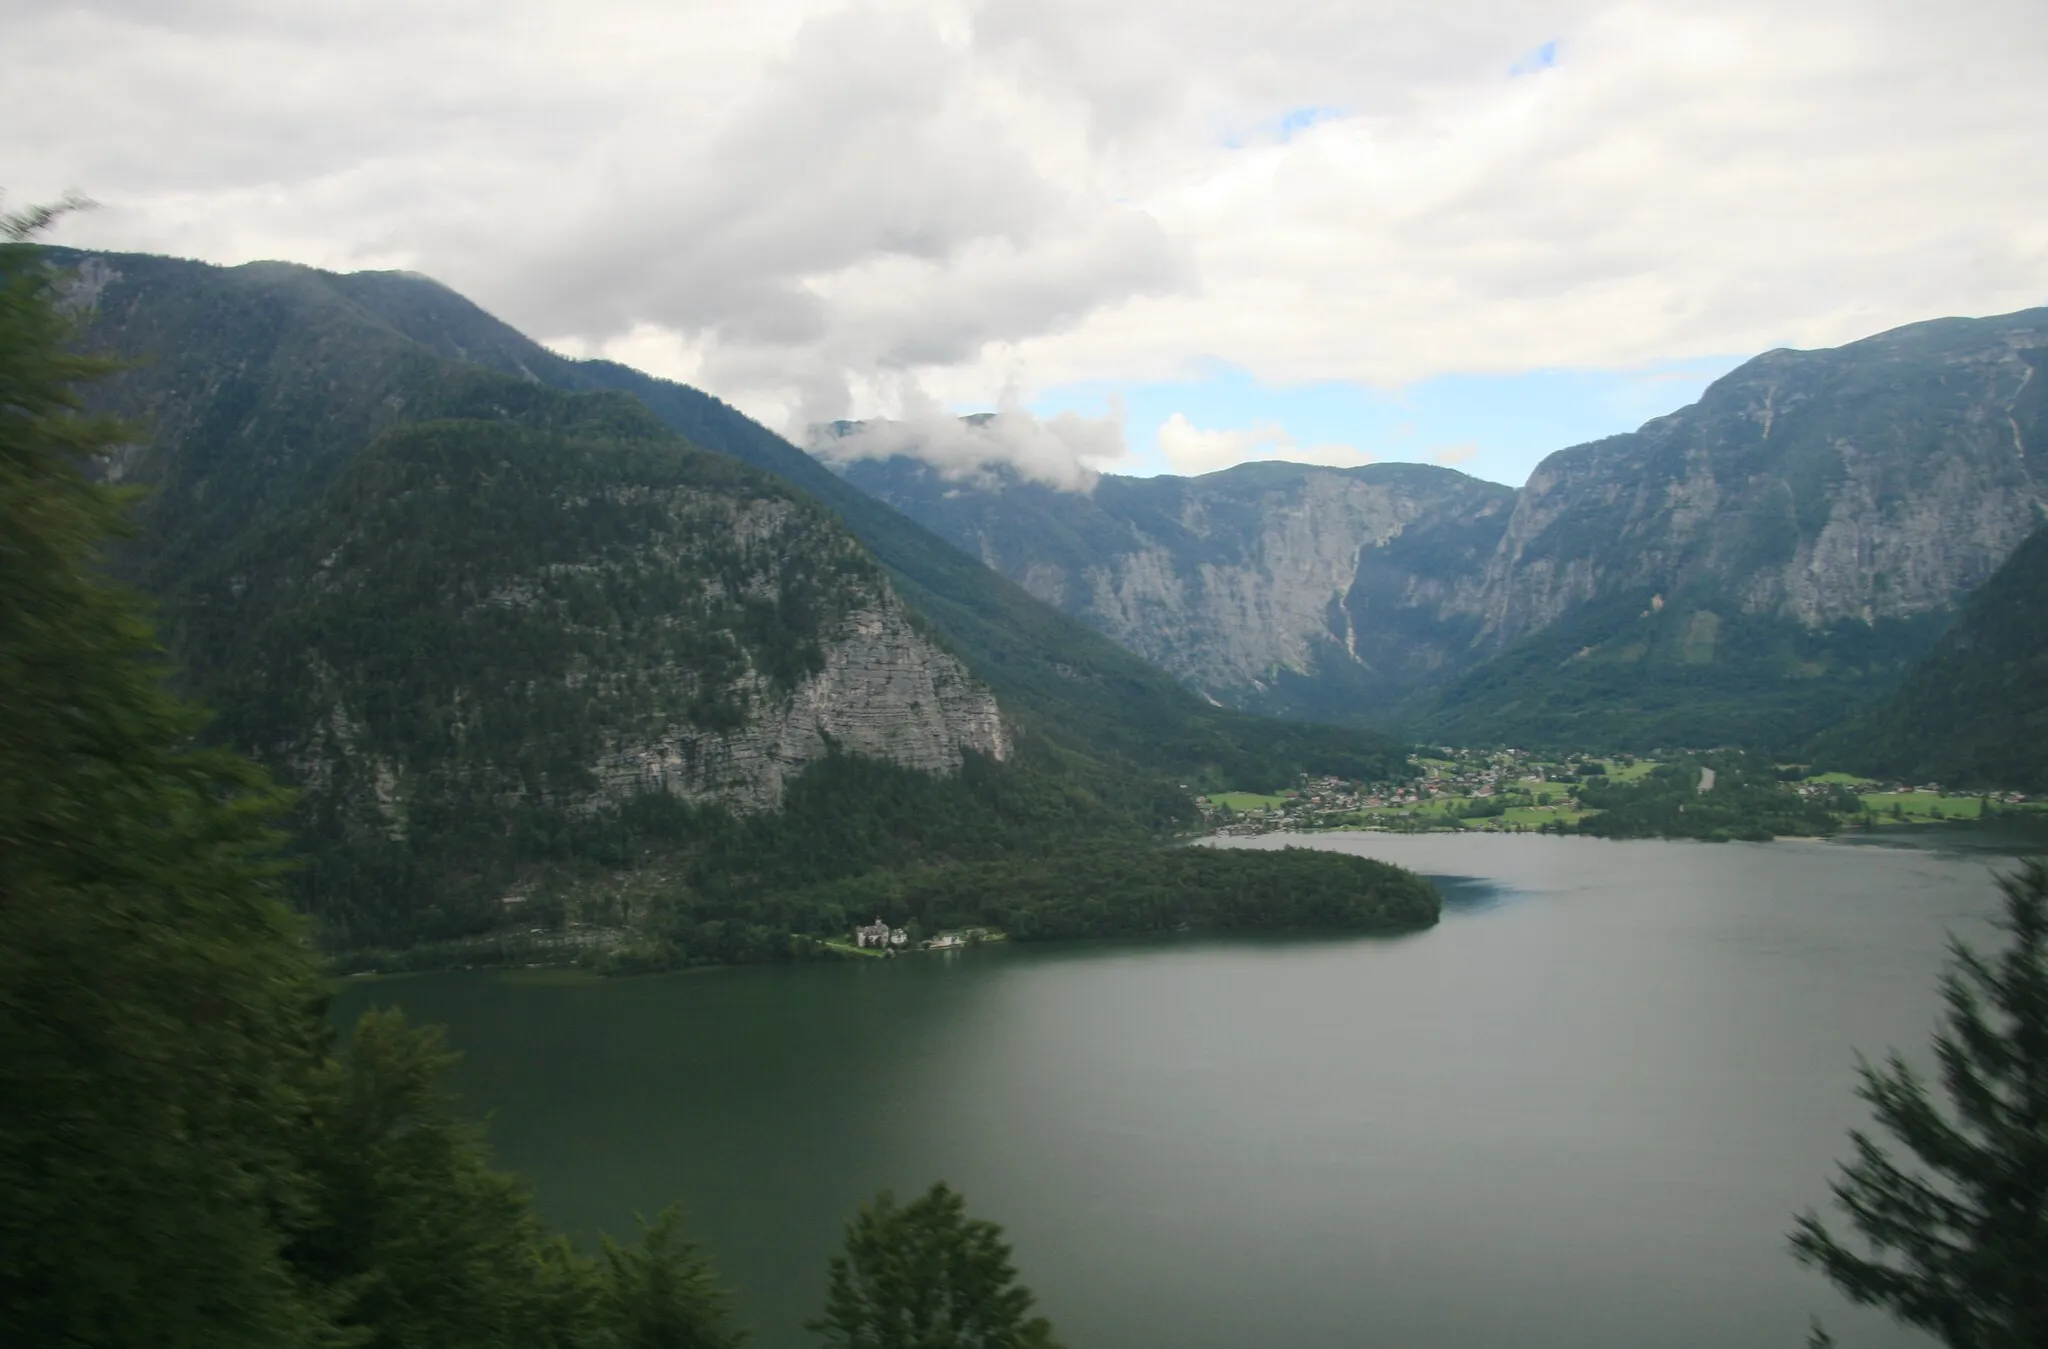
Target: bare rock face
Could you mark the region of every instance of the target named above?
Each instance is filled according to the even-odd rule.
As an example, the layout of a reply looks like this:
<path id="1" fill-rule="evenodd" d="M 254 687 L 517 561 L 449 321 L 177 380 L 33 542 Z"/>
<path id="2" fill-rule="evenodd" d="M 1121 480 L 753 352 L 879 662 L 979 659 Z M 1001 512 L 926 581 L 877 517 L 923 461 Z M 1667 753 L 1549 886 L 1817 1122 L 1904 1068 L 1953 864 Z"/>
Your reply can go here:
<path id="1" fill-rule="evenodd" d="M 1816 628 L 1845 620 L 1905 619 L 1947 608 L 1985 580 L 2033 529 L 2048 493 L 2048 461 L 2039 369 L 2048 361 L 2048 309 L 1998 318 L 1922 323 L 1829 351 L 1767 353 L 1718 381 L 1698 403 L 1629 434 L 1559 452 L 1541 464 L 1524 489 L 1470 611 L 1483 622 L 1485 646 L 1496 650 L 1604 594 L 1635 589 L 1682 593 Z"/>
<path id="2" fill-rule="evenodd" d="M 980 556 L 986 563 L 1222 703 L 1322 719 L 1375 718 L 1470 674 L 1482 703 L 1502 697 L 1483 677 L 1486 663 L 1542 633 L 1563 641 L 1602 602 L 1671 605 L 1675 625 L 1703 611 L 1701 633 L 1738 619 L 1752 637 L 1778 624 L 1766 672 L 1759 638 L 1714 656 L 1712 641 L 1672 640 L 1670 658 L 1723 667 L 1729 686 L 1780 678 L 1880 678 L 2014 551 L 2048 505 L 2048 310 L 1917 324 L 1833 350 L 1769 352 L 1715 383 L 1697 403 L 1626 434 L 1549 455 L 1520 492 L 1418 464 L 1342 470 L 1261 462 L 1193 479 L 1101 477 L 1088 492 L 1054 490 L 991 465 L 965 481 L 909 457 L 837 464 L 847 479 Z M 1620 655 L 1640 640 L 1589 632 L 1586 653 L 1611 636 Z"/>
<path id="3" fill-rule="evenodd" d="M 246 595 L 234 575 L 219 578 L 208 612 L 261 606 L 244 651 L 247 694 L 231 703 L 240 737 L 285 767 L 314 809 L 353 837 L 403 841 L 425 821 L 465 810 L 484 819 L 523 809 L 578 815 L 651 791 L 744 812 L 774 809 L 809 763 L 839 751 L 939 775 L 957 773 L 969 751 L 1004 758 L 1011 743 L 993 693 L 917 628 L 880 567 L 831 515 L 760 473 L 683 446 L 631 405 L 538 394 L 604 432 L 590 435 L 478 418 L 398 429 L 364 450 L 339 478 L 311 532 L 277 536 L 275 559 L 259 558 Z"/>
<path id="4" fill-rule="evenodd" d="M 744 693 L 752 711 L 745 726 L 719 731 L 678 724 L 651 741 L 622 746 L 595 765 L 600 798 L 617 799 L 643 791 L 665 791 L 695 801 L 720 803 L 739 810 L 771 809 L 781 801 L 787 783 L 813 761 L 835 751 L 857 754 L 936 774 L 957 773 L 967 750 L 1005 758 L 1011 745 L 993 694 L 970 676 L 963 664 L 912 629 L 895 595 L 884 588 L 870 604 L 843 618 L 825 651 L 824 668 L 783 696 L 758 677 L 749 681 Z"/>
<path id="5" fill-rule="evenodd" d="M 993 469 L 972 482 L 948 479 L 920 461 L 900 458 L 840 465 L 848 479 L 961 545 L 1047 602 L 1064 609 L 1218 701 L 1273 710 L 1333 711 L 1328 705 L 1294 706 L 1288 699 L 1319 684 L 1366 703 L 1386 705 L 1465 650 L 1477 626 L 1456 608 L 1474 592 L 1513 503 L 1513 491 L 1445 469 L 1397 463 L 1348 470 L 1262 462 L 1195 478 L 1101 476 L 1089 492 L 1058 490 Z"/>

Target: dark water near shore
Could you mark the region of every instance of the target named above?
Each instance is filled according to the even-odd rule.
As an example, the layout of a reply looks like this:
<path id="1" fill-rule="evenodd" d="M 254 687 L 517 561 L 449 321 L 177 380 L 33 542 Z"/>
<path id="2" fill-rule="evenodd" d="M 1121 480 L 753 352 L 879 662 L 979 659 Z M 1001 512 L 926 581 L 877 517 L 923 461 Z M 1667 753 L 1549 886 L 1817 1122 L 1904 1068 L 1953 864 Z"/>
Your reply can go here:
<path id="1" fill-rule="evenodd" d="M 742 1297 L 763 1349 L 801 1344 L 843 1216 L 883 1185 L 909 1192 L 943 1176 L 1010 1231 L 1024 1276 L 1074 1349 L 1313 1349 L 1346 1344 L 1411 1349 L 1797 1346 L 1817 1310 L 1846 1345 L 1880 1349 L 1923 1343 L 1838 1302 L 1783 1254 L 1791 1214 L 1820 1199 L 1853 1122 L 1853 1055 L 1897 1046 L 1923 1058 L 1947 931 L 1987 943 L 1995 855 L 1817 843 L 1730 845 L 1496 837 L 1325 835 L 1302 841 L 1382 857 L 1446 878 L 1446 921 L 1428 933 L 1389 939 L 1210 941 L 999 949 L 862 964 L 716 971 L 601 983 L 547 973 L 433 976 L 348 987 L 342 1015 L 379 1001 L 449 1026 L 468 1105 L 489 1112 L 500 1162 L 529 1176 L 550 1222 L 588 1236 L 680 1197 Z"/>

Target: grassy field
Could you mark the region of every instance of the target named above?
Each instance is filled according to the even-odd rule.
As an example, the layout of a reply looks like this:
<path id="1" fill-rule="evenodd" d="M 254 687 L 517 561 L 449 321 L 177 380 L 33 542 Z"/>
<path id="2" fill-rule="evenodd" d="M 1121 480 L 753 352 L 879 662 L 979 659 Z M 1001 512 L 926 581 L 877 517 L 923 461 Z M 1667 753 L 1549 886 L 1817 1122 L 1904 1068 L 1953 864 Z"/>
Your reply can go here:
<path id="1" fill-rule="evenodd" d="M 1260 810 L 1280 808 L 1286 798 L 1275 795 L 1266 795 L 1243 792 L 1221 792 L 1210 794 L 1208 799 L 1218 807 L 1226 806 L 1232 810 L 1241 813 Z"/>
<path id="2" fill-rule="evenodd" d="M 1870 793 L 1862 796 L 1865 812 L 1881 819 L 1902 816 L 1908 820 L 1975 819 L 1982 815 L 1982 800 L 1973 796 L 1950 796 L 1918 791 L 1899 793 Z"/>
<path id="3" fill-rule="evenodd" d="M 1659 764 L 1650 760 L 1640 760 L 1627 766 L 1610 763 L 1611 771 L 1609 775 L 1610 781 L 1623 783 L 1634 781 L 1647 776 Z"/>
<path id="4" fill-rule="evenodd" d="M 1805 777 L 1802 781 L 1810 783 L 1843 785 L 1859 787 L 1875 786 L 1875 780 L 1861 777 L 1842 772 L 1829 772 Z"/>
<path id="5" fill-rule="evenodd" d="M 1534 807 L 1515 807 L 1509 809 L 1501 818 L 1504 822 L 1533 829 L 1545 823 L 1567 822 L 1576 823 L 1592 812 L 1571 810 L 1563 808 L 1545 809 Z"/>

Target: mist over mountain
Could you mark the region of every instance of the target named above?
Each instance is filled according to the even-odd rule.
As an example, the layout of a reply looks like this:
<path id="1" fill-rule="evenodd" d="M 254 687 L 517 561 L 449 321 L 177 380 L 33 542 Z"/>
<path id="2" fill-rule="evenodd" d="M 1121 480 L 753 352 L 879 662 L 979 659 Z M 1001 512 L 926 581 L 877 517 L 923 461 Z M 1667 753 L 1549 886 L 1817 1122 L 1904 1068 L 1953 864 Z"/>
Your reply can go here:
<path id="1" fill-rule="evenodd" d="M 1346 470 L 1260 463 L 1191 479 L 1102 477 L 1089 492 L 1060 491 L 990 466 L 978 473 L 942 472 L 912 457 L 831 459 L 840 473 L 1216 699 L 1256 710 L 1404 726 L 1441 739 L 1617 744 L 1789 743 L 1839 718 L 1855 700 L 1894 684 L 2030 530 L 2048 489 L 2047 309 L 1992 318 L 1933 320 L 1831 350 L 1767 352 L 1714 383 L 1697 403 L 1622 435 L 1551 454 L 1518 492 L 1416 464 Z"/>

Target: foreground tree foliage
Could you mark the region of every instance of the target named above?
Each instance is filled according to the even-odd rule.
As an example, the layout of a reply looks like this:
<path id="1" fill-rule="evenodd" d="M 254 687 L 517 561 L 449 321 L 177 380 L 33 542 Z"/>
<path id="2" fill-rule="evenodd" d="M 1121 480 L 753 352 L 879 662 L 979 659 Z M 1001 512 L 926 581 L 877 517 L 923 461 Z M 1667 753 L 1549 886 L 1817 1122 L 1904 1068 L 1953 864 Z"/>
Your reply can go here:
<path id="1" fill-rule="evenodd" d="M 1030 1314 L 1035 1297 L 1019 1283 L 998 1224 L 966 1217 L 963 1198 L 942 1182 L 905 1206 L 885 1191 L 847 1225 L 844 1252 L 830 1261 L 826 1314 L 808 1324 L 836 1349 L 1059 1349 L 1048 1320 Z"/>
<path id="2" fill-rule="evenodd" d="M 0 247 L 0 1101 L 0 1341 L 15 1342 L 278 1344 L 305 1338 L 320 1321 L 283 1258 L 275 1217 L 301 1207 L 293 1156 L 300 1081 L 313 1040 L 316 983 L 289 914 L 270 896 L 261 855 L 277 799 L 260 774 L 232 757 L 188 748 L 197 717 L 162 691 L 147 630 L 129 599 L 100 581 L 97 550 L 120 521 L 121 497 L 89 478 L 86 465 L 119 437 L 118 426 L 80 414 L 73 387 L 101 367 L 66 353 L 55 282 L 20 239 Z M 34 222 L 9 221 L 17 237 Z"/>
<path id="3" fill-rule="evenodd" d="M 1796 1259 L 1819 1269 L 1854 1302 L 1881 1307 L 1954 1349 L 2035 1349 L 2048 1344 L 2048 865 L 2036 860 L 2002 881 L 2009 946 L 1992 960 L 1957 944 L 1952 971 L 1945 977 L 1946 1027 L 1933 1041 L 1949 1110 L 1939 1109 L 1928 1088 L 1896 1053 L 1881 1067 L 1864 1064 L 1859 1094 L 1872 1108 L 1879 1123 L 1919 1164 L 1903 1165 L 1866 1133 L 1851 1133 L 1856 1155 L 1831 1188 L 1868 1250 L 1847 1246 L 1811 1211 L 1800 1219 L 1790 1239 Z M 1830 1342 L 1817 1327 L 1815 1344 Z"/>
<path id="4" fill-rule="evenodd" d="M 48 215 L 0 220 L 0 488 L 0 1248 L 0 1345 L 179 1346 L 722 1346 L 735 1343 L 715 1282 L 665 1217 L 637 1248 L 586 1260 L 543 1232 L 522 1189 L 492 1169 L 478 1134 L 457 1121 L 441 1086 L 450 1059 L 437 1040 L 391 1016 L 367 1017 L 345 1051 L 333 1046 L 322 986 L 299 922 L 275 894 L 271 820 L 285 801 L 257 768 L 226 752 L 193 747 L 200 715 L 165 692 L 151 631 L 130 596 L 104 582 L 100 550 L 121 525 L 123 496 L 92 478 L 91 463 L 123 438 L 121 426 L 83 415 L 73 388 L 104 367 L 67 353 L 61 282 L 26 239 Z"/>

